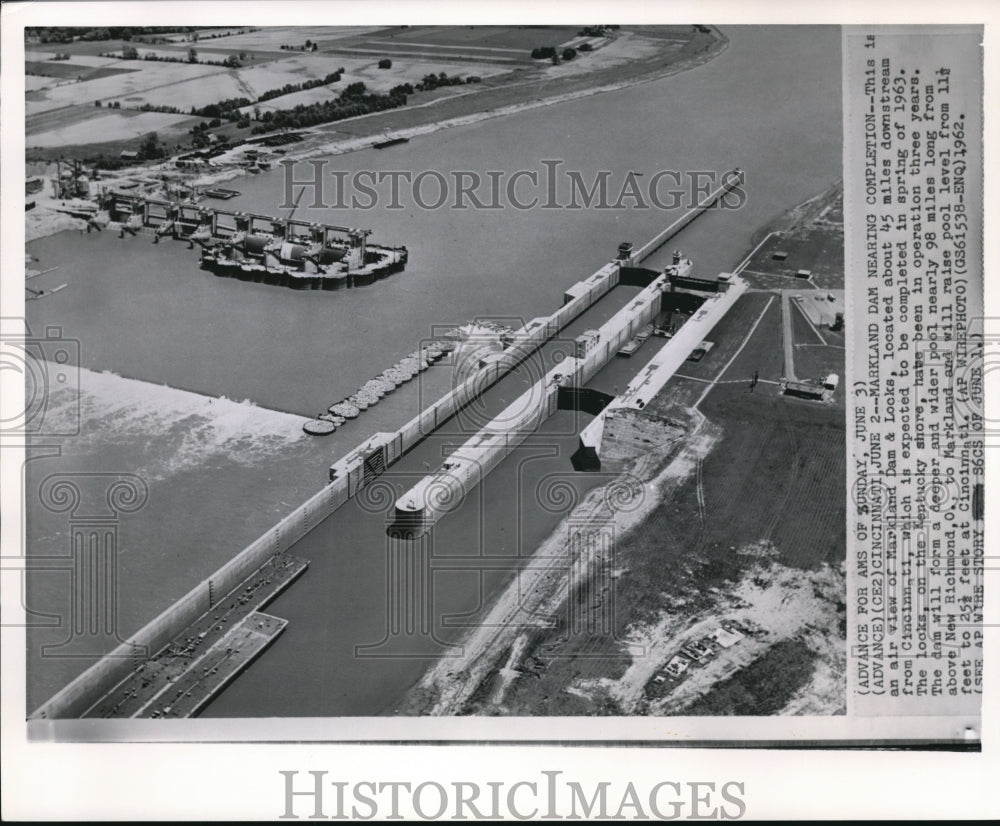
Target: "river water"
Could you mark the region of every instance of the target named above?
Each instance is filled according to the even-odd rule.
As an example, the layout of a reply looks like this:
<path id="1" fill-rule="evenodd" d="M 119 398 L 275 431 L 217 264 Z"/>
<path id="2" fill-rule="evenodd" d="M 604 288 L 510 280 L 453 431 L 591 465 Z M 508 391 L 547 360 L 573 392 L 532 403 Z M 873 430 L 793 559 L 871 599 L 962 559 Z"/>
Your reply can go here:
<path id="1" fill-rule="evenodd" d="M 80 339 L 83 366 L 307 415 L 320 411 L 411 350 L 417 340 L 477 315 L 527 320 L 559 306 L 564 288 L 611 259 L 620 240 L 644 241 L 680 214 L 679 210 L 376 210 L 353 212 L 308 209 L 306 197 L 295 217 L 375 228 L 374 240 L 408 245 L 411 260 L 405 272 L 367 288 L 331 293 L 302 293 L 212 277 L 193 266 L 197 254 L 178 242 L 151 246 L 148 237 L 119 240 L 111 234 L 49 237 L 28 246 L 43 267 L 60 266 L 73 271 L 73 301 L 32 301 L 31 325 L 57 324 Z M 617 183 L 631 170 L 647 178 L 661 170 L 745 170 L 747 201 L 741 210 L 713 210 L 647 262 L 651 267 L 666 264 L 671 246 L 680 246 L 705 274 L 731 269 L 744 257 L 756 230 L 839 178 L 841 165 L 840 35 L 834 27 L 725 28 L 731 42 L 727 52 L 700 68 L 658 81 L 417 138 L 406 145 L 333 157 L 330 169 L 356 170 L 541 170 L 541 160 L 556 159 L 589 178 L 606 169 Z M 354 646 L 380 641 L 386 631 L 386 558 L 385 515 L 374 506 L 349 503 L 299 543 L 294 552 L 310 559 L 310 572 L 267 610 L 291 621 L 283 637 L 209 707 L 206 716 L 363 715 L 389 711 L 428 664 L 428 659 L 358 657 Z M 433 532 L 434 555 L 502 558 L 508 561 L 489 575 L 468 571 L 435 575 L 433 615 L 473 614 L 510 578 L 518 555 L 528 552 L 559 522 L 559 512 L 532 504 L 542 486 L 560 475 L 580 493 L 603 479 L 573 474 L 569 461 L 582 420 L 560 412 L 495 471 L 458 512 L 444 519 Z M 442 451 L 466 437 L 456 421 L 394 466 L 391 481 L 400 491 L 441 461 Z M 225 184 L 244 193 L 228 207 L 274 215 L 282 199 L 281 172 L 274 171 Z M 648 343 L 627 368 L 618 363 L 596 379 L 602 386 L 620 383 L 652 354 Z M 523 375 L 496 387 L 486 403 L 496 410 L 523 384 Z M 578 321 L 570 334 L 599 322 L 614 310 L 604 305 Z M 444 640 L 458 632 L 440 628 Z"/>

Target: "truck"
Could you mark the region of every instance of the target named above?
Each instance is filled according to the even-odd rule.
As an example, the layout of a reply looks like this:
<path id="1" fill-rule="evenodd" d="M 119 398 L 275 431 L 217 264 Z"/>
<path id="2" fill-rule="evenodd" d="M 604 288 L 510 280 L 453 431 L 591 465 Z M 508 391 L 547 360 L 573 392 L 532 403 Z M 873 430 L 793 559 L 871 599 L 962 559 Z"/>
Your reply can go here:
<path id="1" fill-rule="evenodd" d="M 687 360 L 690 361 L 700 361 L 714 346 L 714 342 L 708 341 L 707 340 L 699 343 L 691 353 Z"/>

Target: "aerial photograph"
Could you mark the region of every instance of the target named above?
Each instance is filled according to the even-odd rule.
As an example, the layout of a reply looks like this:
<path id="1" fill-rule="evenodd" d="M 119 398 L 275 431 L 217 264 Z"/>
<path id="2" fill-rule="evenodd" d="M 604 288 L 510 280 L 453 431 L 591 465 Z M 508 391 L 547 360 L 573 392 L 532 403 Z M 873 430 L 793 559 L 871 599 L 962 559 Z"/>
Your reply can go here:
<path id="1" fill-rule="evenodd" d="M 25 515 L 26 709 L 27 719 L 137 718 L 616 717 L 834 716 L 847 714 L 845 345 L 840 26 L 598 25 L 202 26 L 25 28 Z"/>

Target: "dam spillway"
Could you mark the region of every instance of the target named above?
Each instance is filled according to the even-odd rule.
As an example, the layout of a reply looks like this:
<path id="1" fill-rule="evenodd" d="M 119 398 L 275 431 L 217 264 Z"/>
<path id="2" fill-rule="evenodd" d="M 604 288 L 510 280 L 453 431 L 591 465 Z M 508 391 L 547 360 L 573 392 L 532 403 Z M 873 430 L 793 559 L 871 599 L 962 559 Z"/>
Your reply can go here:
<path id="1" fill-rule="evenodd" d="M 370 285 L 376 281 L 404 270 L 409 258 L 406 246 L 389 246 L 369 242 L 370 230 L 313 222 L 217 208 L 198 203 L 167 200 L 111 190 L 100 193 L 98 203 L 109 219 L 119 225 L 122 235 L 152 230 L 154 244 L 164 237 L 187 241 L 192 246 L 196 243 L 202 248 L 200 266 L 217 276 L 301 290 L 333 290 Z"/>

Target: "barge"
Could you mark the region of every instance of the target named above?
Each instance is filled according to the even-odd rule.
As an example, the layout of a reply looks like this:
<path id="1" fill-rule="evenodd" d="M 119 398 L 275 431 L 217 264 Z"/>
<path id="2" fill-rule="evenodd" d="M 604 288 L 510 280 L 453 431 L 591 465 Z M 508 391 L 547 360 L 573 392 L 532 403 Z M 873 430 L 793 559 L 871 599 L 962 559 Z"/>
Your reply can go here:
<path id="1" fill-rule="evenodd" d="M 373 144 L 373 147 L 377 149 L 383 149 L 398 145 L 408 143 L 410 138 L 402 137 L 396 137 L 394 138 L 390 138 Z"/>

